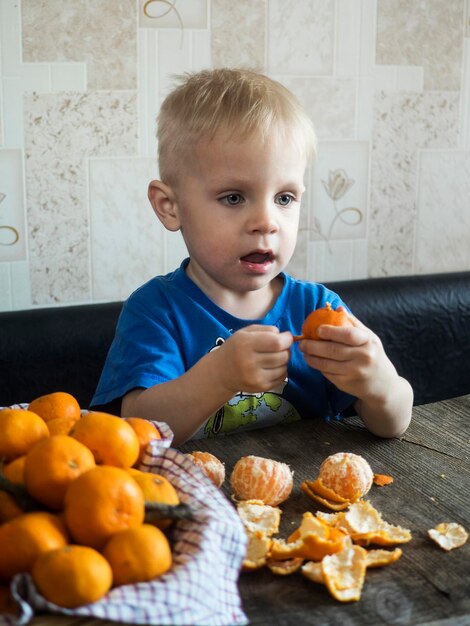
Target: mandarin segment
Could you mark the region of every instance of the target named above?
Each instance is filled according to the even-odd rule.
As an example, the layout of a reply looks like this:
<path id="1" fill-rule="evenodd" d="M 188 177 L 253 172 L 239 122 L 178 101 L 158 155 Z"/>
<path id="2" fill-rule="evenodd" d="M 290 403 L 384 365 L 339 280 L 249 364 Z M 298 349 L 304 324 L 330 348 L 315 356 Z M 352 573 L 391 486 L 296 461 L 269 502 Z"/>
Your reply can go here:
<path id="1" fill-rule="evenodd" d="M 75 545 L 69 545 L 42 554 L 36 561 L 32 569 L 32 575 L 33 581 L 40 592 L 47 600 L 59 606 L 72 609 L 98 601 L 108 592 L 112 584 L 112 572 L 110 564 L 99 552 L 90 547 Z"/>
<path id="2" fill-rule="evenodd" d="M 234 497 L 239 500 L 260 500 L 265 504 L 276 506 L 288 498 L 293 488 L 293 473 L 287 464 L 267 458 L 250 455 L 239 459 L 235 465 L 230 477 L 230 483 Z"/>

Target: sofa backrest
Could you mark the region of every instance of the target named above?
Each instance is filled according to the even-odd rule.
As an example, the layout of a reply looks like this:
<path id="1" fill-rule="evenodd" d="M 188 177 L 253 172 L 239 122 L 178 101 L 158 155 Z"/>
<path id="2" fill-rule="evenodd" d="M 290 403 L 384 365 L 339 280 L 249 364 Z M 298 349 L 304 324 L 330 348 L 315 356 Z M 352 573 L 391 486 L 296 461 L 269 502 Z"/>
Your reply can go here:
<path id="1" fill-rule="evenodd" d="M 340 295 L 355 315 L 381 338 L 387 353 L 401 375 L 407 378 L 414 388 L 416 405 L 470 393 L 470 272 L 406 277 L 391 277 L 329 283 L 328 286 Z M 0 313 L 0 406 L 29 401 L 40 395 L 58 390 L 72 392 L 84 409 L 89 405 L 99 378 L 106 355 L 112 340 L 122 303 L 121 302 L 48 308 Z"/>

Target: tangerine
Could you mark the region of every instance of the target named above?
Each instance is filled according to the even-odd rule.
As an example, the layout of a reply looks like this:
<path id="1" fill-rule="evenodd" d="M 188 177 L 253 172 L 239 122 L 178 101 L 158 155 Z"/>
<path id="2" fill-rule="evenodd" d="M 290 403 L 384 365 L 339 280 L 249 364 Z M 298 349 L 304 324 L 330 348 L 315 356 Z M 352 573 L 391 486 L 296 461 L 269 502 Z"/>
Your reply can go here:
<path id="1" fill-rule="evenodd" d="M 102 553 L 111 566 L 113 574 L 113 582 L 115 586 L 149 581 L 167 572 L 172 567 L 172 554 L 168 539 L 161 530 L 152 525 L 144 524 L 137 527 L 127 529 L 113 535 L 103 549 Z"/>
<path id="2" fill-rule="evenodd" d="M 37 500 L 51 509 L 57 510 L 62 509 L 66 490 L 69 484 L 80 475 L 95 466 L 95 461 L 92 453 L 87 447 L 77 440 L 67 435 L 54 435 L 37 443 L 26 455 L 24 470 L 25 485 L 29 493 Z"/>
<path id="3" fill-rule="evenodd" d="M 145 513 L 145 505 L 143 492 L 134 479 L 125 469 L 109 466 L 97 466 L 80 475 L 70 483 L 65 494 L 64 505 L 64 513 L 67 527 L 76 543 L 86 545 L 100 550 L 113 534 L 129 527 L 138 526 L 143 522 Z"/>
<path id="4" fill-rule="evenodd" d="M 29 405 L 28 409 L 36 413 L 47 422 L 53 419 L 61 417 L 68 417 L 76 420 L 80 418 L 80 405 L 73 395 L 66 392 L 58 391 L 41 396 L 33 400 Z"/>
<path id="5" fill-rule="evenodd" d="M 318 478 L 327 489 L 330 489 L 343 499 L 353 502 L 366 495 L 372 486 L 374 474 L 368 462 L 362 456 L 348 452 L 338 452 L 326 458 L 321 464 Z"/>
<path id="6" fill-rule="evenodd" d="M 23 509 L 20 507 L 14 498 L 10 493 L 4 491 L 0 491 L 0 525 L 17 517 L 18 517 L 24 513 Z"/>
<path id="7" fill-rule="evenodd" d="M 75 424 L 69 435 L 88 447 L 93 453 L 97 465 L 106 465 L 120 467 L 130 467 L 134 465 L 138 458 L 140 451 L 139 439 L 132 426 L 122 418 L 104 412 L 89 412 L 81 417 Z"/>
<path id="8" fill-rule="evenodd" d="M 37 557 L 42 553 L 66 545 L 68 541 L 67 529 L 56 515 L 46 512 L 33 512 L 20 515 L 0 526 L 0 580 L 9 580 L 19 572 L 30 572 Z"/>
<path id="9" fill-rule="evenodd" d="M 286 500 L 292 491 L 293 485 L 293 473 L 287 464 L 272 459 L 249 455 L 239 459 L 235 465 L 230 477 L 230 482 L 234 496 L 240 500 L 260 500 L 265 504 L 275 506 Z"/>
<path id="10" fill-rule="evenodd" d="M 75 417 L 70 417 L 67 416 L 63 417 L 59 417 L 49 420 L 47 423 L 49 429 L 50 435 L 69 435 L 77 420 Z"/>
<path id="11" fill-rule="evenodd" d="M 202 470 L 212 481 L 217 487 L 221 487 L 225 479 L 225 468 L 223 463 L 214 455 L 208 452 L 194 451 L 185 455 L 202 469 Z"/>
<path id="12" fill-rule="evenodd" d="M 145 501 L 150 503 L 154 502 L 169 505 L 176 505 L 181 502 L 175 488 L 167 478 L 159 474 L 147 472 L 138 471 L 131 474 L 136 483 L 138 484 L 142 491 Z M 173 521 L 169 519 L 159 519 L 155 521 L 155 525 L 162 529 L 169 527 Z"/>
<path id="13" fill-rule="evenodd" d="M 344 326 L 351 326 L 353 325 L 346 311 L 340 311 L 332 309 L 331 304 L 327 301 L 326 306 L 315 310 L 310 313 L 305 320 L 302 327 L 302 338 L 319 340 L 318 329 L 321 325 Z"/>
<path id="14" fill-rule="evenodd" d="M 33 446 L 37 442 L 49 436 L 49 431 L 46 422 L 38 415 L 31 411 L 23 409 L 15 409 L 5 408 L 0 411 L 0 458 L 3 457 L 7 460 L 12 460 L 27 453 Z"/>
<path id="15" fill-rule="evenodd" d="M 23 456 L 18 457 L 3 467 L 3 473 L 5 477 L 11 482 L 15 484 L 24 484 L 24 467 L 26 455 L 21 455 Z"/>
<path id="16" fill-rule="evenodd" d="M 134 465 L 138 467 L 144 455 L 148 445 L 152 441 L 156 439 L 161 439 L 160 433 L 156 427 L 151 421 L 138 417 L 128 417 L 123 419 L 134 429 L 139 441 L 139 454 L 137 460 Z"/>
<path id="17" fill-rule="evenodd" d="M 108 592 L 112 585 L 112 572 L 110 564 L 100 553 L 91 547 L 75 545 L 68 545 L 40 555 L 32 568 L 32 578 L 40 593 L 49 601 L 59 606 L 67 608 L 74 608 L 98 601 Z"/>

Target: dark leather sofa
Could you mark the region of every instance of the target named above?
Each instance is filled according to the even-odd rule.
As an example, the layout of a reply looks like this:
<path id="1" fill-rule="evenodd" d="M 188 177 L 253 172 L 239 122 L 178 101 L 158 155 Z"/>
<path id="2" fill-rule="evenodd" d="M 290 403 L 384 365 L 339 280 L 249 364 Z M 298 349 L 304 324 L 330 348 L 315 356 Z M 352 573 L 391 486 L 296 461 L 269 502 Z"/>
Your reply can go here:
<path id="1" fill-rule="evenodd" d="M 452 273 L 402 277 L 391 277 L 329 283 L 330 287 L 339 293 L 357 317 L 379 335 L 389 356 L 399 372 L 411 382 L 417 405 L 470 393 L 470 272 Z M 40 395 L 57 390 L 72 392 L 84 409 L 88 406 L 98 380 L 106 354 L 112 340 L 122 303 L 112 303 L 48 308 L 0 313 L 0 406 L 29 401 Z"/>

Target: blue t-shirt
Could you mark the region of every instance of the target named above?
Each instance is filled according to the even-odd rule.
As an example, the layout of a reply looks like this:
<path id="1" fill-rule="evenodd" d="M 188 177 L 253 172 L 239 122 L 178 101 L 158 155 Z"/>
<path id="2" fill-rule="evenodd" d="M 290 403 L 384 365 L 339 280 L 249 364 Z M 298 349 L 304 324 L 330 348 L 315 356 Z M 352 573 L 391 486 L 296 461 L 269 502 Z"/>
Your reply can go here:
<path id="1" fill-rule="evenodd" d="M 185 273 L 187 258 L 177 270 L 164 276 L 155 277 L 134 292 L 124 304 L 98 386 L 91 405 L 104 405 L 121 398 L 133 388 L 147 388 L 179 377 L 210 351 L 217 348 L 237 330 L 253 323 L 276 326 L 281 330 L 300 334 L 304 319 L 310 312 L 330 302 L 333 308 L 344 304 L 338 295 L 322 285 L 297 280 L 283 273 L 284 286 L 273 307 L 263 319 L 248 320 L 235 317 L 222 309 L 209 299 Z M 298 347 L 295 343 L 292 348 L 287 377 L 283 385 L 276 389 L 256 394 L 241 391 L 206 421 L 193 438 L 207 437 L 242 429 L 248 429 L 303 418 L 328 418 L 336 416 L 351 406 L 355 398 L 337 389 L 321 373 L 307 365 Z M 155 415 L 156 420 L 165 421 L 165 415 Z"/>

